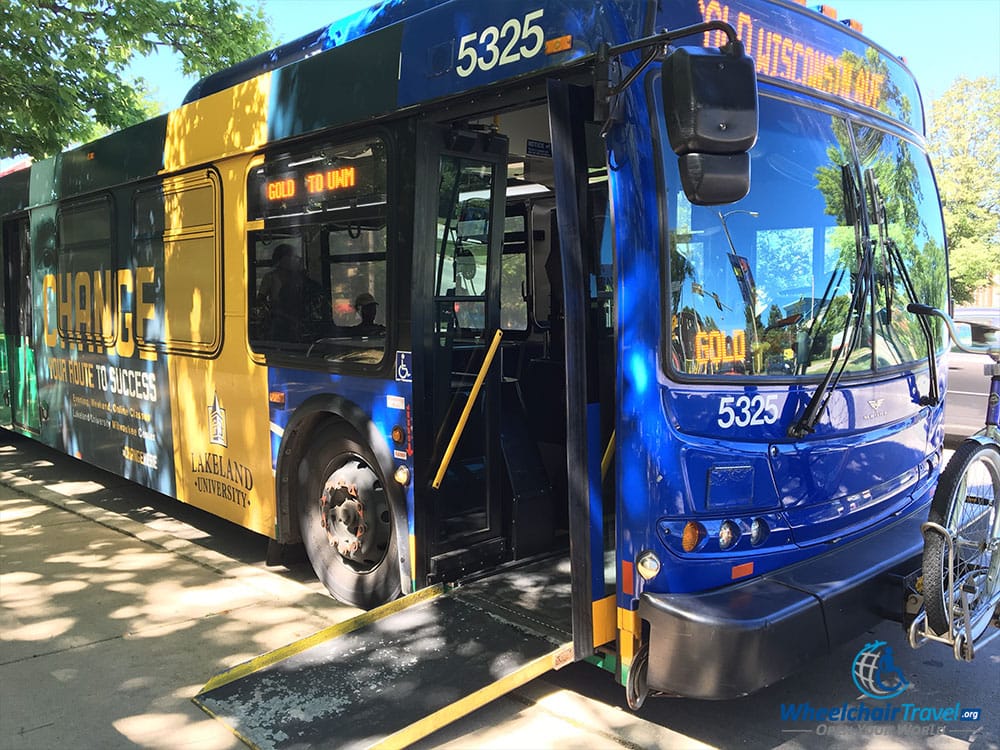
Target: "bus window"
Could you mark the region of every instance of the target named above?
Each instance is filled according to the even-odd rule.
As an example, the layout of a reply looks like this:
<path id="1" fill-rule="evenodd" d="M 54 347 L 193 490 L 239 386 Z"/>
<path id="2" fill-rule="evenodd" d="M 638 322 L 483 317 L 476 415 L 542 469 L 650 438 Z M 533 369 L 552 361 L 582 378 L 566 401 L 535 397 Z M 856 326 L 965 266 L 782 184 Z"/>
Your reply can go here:
<path id="1" fill-rule="evenodd" d="M 386 235 L 384 225 L 363 227 L 358 226 L 333 226 L 326 230 L 329 249 L 326 261 L 329 268 L 329 286 L 331 290 L 333 322 L 343 333 L 355 333 L 360 336 L 384 336 L 386 319 L 384 313 L 387 287 L 386 280 Z M 378 306 L 373 318 L 365 317 L 370 314 L 364 307 L 373 304 Z"/>
<path id="2" fill-rule="evenodd" d="M 251 300 L 250 341 L 256 351 L 278 350 L 327 360 L 371 364 L 379 362 L 384 354 L 387 290 L 385 225 L 367 227 L 331 225 L 308 226 L 277 233 L 260 232 L 252 234 L 250 243 L 253 293 Z"/>
<path id="3" fill-rule="evenodd" d="M 251 196 L 248 217 L 265 219 L 265 230 L 249 233 L 249 336 L 251 347 L 259 353 L 277 352 L 333 362 L 376 364 L 382 360 L 385 350 L 388 294 L 385 191 L 386 173 L 385 144 L 373 139 L 336 146 L 319 146 L 302 153 L 280 155 L 250 172 L 248 188 Z"/>
<path id="4" fill-rule="evenodd" d="M 318 260 L 318 232 L 295 231 L 270 234 L 256 233 L 251 239 L 253 278 L 256 282 L 253 292 L 250 328 L 251 343 L 257 351 L 278 350 L 306 353 L 313 342 L 331 334 L 331 311 L 328 295 L 322 284 L 321 265 Z"/>
<path id="5" fill-rule="evenodd" d="M 905 278 L 891 255 L 895 252 L 904 263 L 908 280 L 913 286 L 918 300 L 939 307 L 945 306 L 940 290 L 946 288 L 946 265 L 944 253 L 944 230 L 938 217 L 935 186 L 927 157 L 914 145 L 877 128 L 854 125 L 863 169 L 872 171 L 875 195 L 867 195 L 871 207 L 870 232 L 876 244 L 875 266 L 874 341 L 875 367 L 882 369 L 919 362 L 926 357 L 926 345 L 918 319 L 905 308 L 910 300 Z M 882 227 L 877 226 L 876 204 L 884 206 L 885 222 Z M 937 339 L 938 352 L 942 351 L 944 339 L 939 335 Z"/>
<path id="6" fill-rule="evenodd" d="M 501 327 L 505 330 L 525 331 L 527 327 L 527 302 L 526 298 L 527 278 L 527 204 L 519 203 L 508 206 L 505 221 L 503 252 L 501 263 L 501 285 L 500 289 Z"/>
<path id="7" fill-rule="evenodd" d="M 218 190 L 214 172 L 165 180 L 161 185 L 136 192 L 133 205 L 133 256 L 129 263 L 136 271 L 138 281 L 145 284 L 143 292 L 156 307 L 156 313 L 135 336 L 139 346 L 149 348 L 161 343 L 169 351 L 210 354 L 216 352 L 221 341 L 220 254 L 218 244 Z"/>
<path id="8" fill-rule="evenodd" d="M 732 376 L 791 377 L 824 373 L 853 326 L 866 326 L 867 320 L 849 322 L 846 318 L 857 261 L 855 233 L 844 213 L 840 166 L 850 161 L 850 145 L 845 123 L 826 114 L 804 110 L 776 101 L 761 110 L 760 137 L 755 149 L 753 185 L 747 197 L 724 210 L 692 205 L 680 191 L 671 196 L 671 226 L 668 268 L 672 314 L 665 324 L 670 332 L 670 366 L 685 376 Z M 846 372 L 865 372 L 871 368 L 871 335 L 862 330 L 861 341 L 845 366 Z"/>
<path id="9" fill-rule="evenodd" d="M 111 345 L 114 334 L 110 321 L 112 288 L 110 277 L 114 264 L 112 252 L 111 206 L 109 200 L 99 199 L 61 209 L 58 215 L 58 244 L 57 267 L 58 274 L 57 325 L 62 340 L 76 342 L 79 348 L 101 345 Z"/>

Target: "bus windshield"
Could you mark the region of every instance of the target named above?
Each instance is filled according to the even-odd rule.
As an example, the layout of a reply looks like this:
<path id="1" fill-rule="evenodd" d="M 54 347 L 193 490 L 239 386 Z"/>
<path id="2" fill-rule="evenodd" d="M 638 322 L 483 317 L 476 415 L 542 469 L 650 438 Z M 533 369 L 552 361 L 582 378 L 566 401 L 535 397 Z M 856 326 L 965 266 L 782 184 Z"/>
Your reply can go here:
<path id="1" fill-rule="evenodd" d="M 866 314 L 859 320 L 849 320 L 850 302 L 858 271 L 863 227 L 853 221 L 857 211 L 845 210 L 844 171 L 871 170 L 878 176 L 886 206 L 889 236 L 900 249 L 918 296 L 929 305 L 944 305 L 944 234 L 932 175 L 926 155 L 914 144 L 884 130 L 783 101 L 761 97 L 759 139 L 752 152 L 752 189 L 745 199 L 725 207 L 693 206 L 679 190 L 668 195 L 667 286 L 671 303 L 664 324 L 669 333 L 668 370 L 685 377 L 744 376 L 814 379 L 826 372 L 839 349 L 860 332 L 846 363 L 845 375 L 868 373 L 922 360 L 927 355 L 918 320 L 905 311 L 907 296 L 903 279 L 894 270 L 886 248 L 877 246 L 878 228 L 869 229 L 875 242 L 874 277 Z M 677 184 L 673 154 L 663 155 L 668 184 Z"/>

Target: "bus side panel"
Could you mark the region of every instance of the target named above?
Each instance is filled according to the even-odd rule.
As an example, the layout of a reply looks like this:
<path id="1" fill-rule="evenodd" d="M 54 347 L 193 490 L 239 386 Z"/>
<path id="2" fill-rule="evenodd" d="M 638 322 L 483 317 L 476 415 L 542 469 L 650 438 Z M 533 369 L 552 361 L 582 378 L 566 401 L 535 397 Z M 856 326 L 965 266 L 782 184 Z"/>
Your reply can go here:
<path id="1" fill-rule="evenodd" d="M 259 533 L 274 537 L 276 518 L 273 473 L 270 464 L 270 437 L 267 408 L 267 371 L 249 358 L 238 337 L 242 323 L 236 320 L 227 331 L 235 341 L 227 346 L 218 358 L 208 359 L 176 356 L 170 359 L 170 379 L 174 404 L 173 417 L 175 444 L 174 461 L 178 498 Z"/>
<path id="2" fill-rule="evenodd" d="M 166 224 L 185 228 L 179 232 L 167 232 L 164 255 L 164 292 L 169 313 L 166 322 L 168 339 L 190 350 L 170 357 L 170 380 L 177 496 L 182 500 L 262 534 L 275 537 L 276 509 L 269 433 L 267 368 L 255 362 L 248 350 L 245 318 L 247 313 L 246 182 L 248 156 L 217 163 L 211 172 L 195 172 L 165 181 Z M 169 116 L 165 162 L 168 168 L 206 159 L 235 145 L 248 148 L 260 144 L 265 136 L 268 76 L 264 76 L 176 110 Z M 227 129 L 215 127 L 225 112 L 228 119 Z"/>
<path id="3" fill-rule="evenodd" d="M 131 213 L 125 190 L 115 198 L 106 191 L 77 201 L 39 206 L 31 211 L 31 240 L 34 251 L 34 346 L 38 384 L 39 437 L 43 442 L 68 454 L 169 495 L 174 493 L 169 393 L 165 355 L 148 342 L 140 344 L 138 338 L 154 336 L 158 323 L 153 300 L 158 277 L 156 265 L 149 258 L 138 262 L 130 247 L 131 230 L 121 239 L 116 253 L 114 242 L 116 220 L 127 221 Z M 33 194 L 49 180 L 33 174 Z M 61 170 L 54 168 L 50 188 L 53 192 Z"/>

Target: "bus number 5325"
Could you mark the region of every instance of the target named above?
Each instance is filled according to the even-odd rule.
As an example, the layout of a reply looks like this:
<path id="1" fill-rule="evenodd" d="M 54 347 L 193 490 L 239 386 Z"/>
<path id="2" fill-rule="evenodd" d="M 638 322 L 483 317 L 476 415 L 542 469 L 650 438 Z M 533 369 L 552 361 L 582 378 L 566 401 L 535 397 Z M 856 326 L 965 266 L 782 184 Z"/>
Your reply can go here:
<path id="1" fill-rule="evenodd" d="M 523 58 L 532 58 L 541 51 L 544 45 L 544 35 L 541 27 L 535 24 L 543 15 L 543 9 L 528 12 L 521 21 L 515 18 L 510 19 L 503 23 L 502 27 L 488 26 L 481 33 L 473 32 L 461 37 L 457 59 L 460 63 L 455 70 L 459 76 L 466 77 L 472 74 L 477 67 L 485 72 L 499 65 L 505 65 L 517 62 Z M 531 44 L 524 43 L 531 39 Z M 515 49 L 520 41 L 520 46 Z"/>
<path id="2" fill-rule="evenodd" d="M 778 413 L 776 405 L 777 394 L 769 394 L 765 396 L 758 394 L 751 397 L 745 395 L 737 397 L 729 396 L 722 397 L 719 406 L 718 426 L 724 428 L 769 425 L 776 423 L 778 419 Z"/>

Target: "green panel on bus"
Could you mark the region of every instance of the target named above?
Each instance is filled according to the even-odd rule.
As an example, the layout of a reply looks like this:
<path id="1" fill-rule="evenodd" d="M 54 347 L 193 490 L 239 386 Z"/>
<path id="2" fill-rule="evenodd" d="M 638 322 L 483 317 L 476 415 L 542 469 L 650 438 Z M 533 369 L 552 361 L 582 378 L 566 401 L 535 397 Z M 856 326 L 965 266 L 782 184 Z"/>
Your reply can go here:
<path id="1" fill-rule="evenodd" d="M 85 146 L 63 153 L 57 175 L 59 197 L 66 197 L 118 185 L 155 174 L 162 169 L 167 120 L 167 116 L 163 115 L 113 134 Z"/>
<path id="2" fill-rule="evenodd" d="M 324 128 L 361 120 L 376 114 L 390 112 L 396 108 L 398 81 L 399 52 L 403 26 L 397 25 L 291 65 L 274 72 L 270 110 L 268 116 L 268 141 L 274 141 Z"/>

